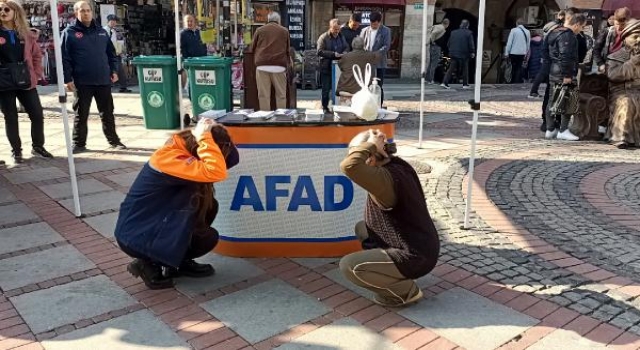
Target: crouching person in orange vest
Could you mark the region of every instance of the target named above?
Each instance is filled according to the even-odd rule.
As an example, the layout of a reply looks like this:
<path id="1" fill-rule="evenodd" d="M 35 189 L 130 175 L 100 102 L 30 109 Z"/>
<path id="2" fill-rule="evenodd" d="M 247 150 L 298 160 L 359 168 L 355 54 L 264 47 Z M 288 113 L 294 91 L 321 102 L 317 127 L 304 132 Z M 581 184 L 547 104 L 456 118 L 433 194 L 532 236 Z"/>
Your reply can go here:
<path id="1" fill-rule="evenodd" d="M 116 240 L 123 252 L 135 259 L 126 268 L 131 274 L 142 279 L 150 289 L 161 289 L 174 287 L 173 278 L 181 276 L 204 277 L 214 274 L 214 268 L 208 264 L 199 264 L 193 260 L 213 250 L 218 241 L 218 232 L 210 226 L 218 213 L 218 203 L 214 196 L 214 183 L 227 179 L 227 170 L 239 163 L 239 154 L 226 129 L 209 119 L 202 118 L 193 130 L 183 130 L 173 135 L 164 146 L 154 152 L 133 183 L 120 209 L 115 231 Z"/>

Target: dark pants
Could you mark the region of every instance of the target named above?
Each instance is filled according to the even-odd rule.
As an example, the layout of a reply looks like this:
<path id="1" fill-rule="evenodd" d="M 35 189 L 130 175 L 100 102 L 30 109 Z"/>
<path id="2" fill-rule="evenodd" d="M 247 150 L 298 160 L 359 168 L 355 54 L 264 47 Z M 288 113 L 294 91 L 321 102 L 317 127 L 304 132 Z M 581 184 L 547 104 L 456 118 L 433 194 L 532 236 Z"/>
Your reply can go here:
<path id="1" fill-rule="evenodd" d="M 191 239 L 190 246 L 188 247 L 183 260 L 191 260 L 203 256 L 212 251 L 217 244 L 219 239 L 219 234 L 216 229 L 209 227 L 204 229 L 194 232 Z M 118 242 L 118 244 L 123 252 L 131 257 L 148 261 L 162 265 L 153 259 L 141 253 L 135 251 Z"/>
<path id="2" fill-rule="evenodd" d="M 380 87 L 381 91 L 381 105 L 383 105 L 384 99 L 384 91 L 383 86 L 385 74 L 385 68 L 377 68 L 376 71 L 376 78 L 380 79 L 379 80 L 378 83 Z"/>
<path id="3" fill-rule="evenodd" d="M 122 63 L 122 58 L 118 56 L 117 70 L 118 78 L 118 82 L 117 82 L 122 90 L 127 89 L 128 85 L 128 80 L 127 75 L 125 69 L 125 64 Z"/>
<path id="4" fill-rule="evenodd" d="M 321 83 L 322 87 L 321 92 L 321 101 L 323 109 L 327 109 L 329 104 L 330 97 L 332 88 L 332 76 L 331 71 L 321 71 Z"/>
<path id="5" fill-rule="evenodd" d="M 514 55 L 510 54 L 509 57 L 511 62 L 512 68 L 512 78 L 511 83 L 514 84 L 519 84 L 523 82 L 522 77 L 523 65 L 525 57 L 525 55 Z"/>
<path id="6" fill-rule="evenodd" d="M 111 145 L 118 144 L 120 140 L 116 132 L 114 114 L 113 115 L 114 107 L 110 86 L 76 86 L 76 97 L 73 105 L 73 109 L 76 115 L 74 122 L 73 139 L 74 145 L 83 147 L 86 146 L 86 141 L 88 133 L 88 128 L 87 124 L 92 100 L 95 99 L 102 123 L 103 131 L 104 134 Z"/>
<path id="7" fill-rule="evenodd" d="M 22 148 L 19 134 L 18 113 L 16 103 L 16 99 L 23 105 L 31 121 L 31 135 L 33 147 L 40 147 L 44 146 L 45 138 L 44 133 L 43 110 L 36 88 L 27 90 L 4 91 L 0 93 L 0 108 L 4 116 L 5 122 L 6 134 L 13 151 L 20 152 Z"/>
<path id="8" fill-rule="evenodd" d="M 546 116 L 548 112 L 548 107 L 550 98 L 551 86 L 547 75 L 546 86 L 543 99 L 542 110 L 542 117 L 543 121 L 546 121 Z"/>
<path id="9" fill-rule="evenodd" d="M 546 82 L 548 85 L 549 77 L 549 73 L 550 67 L 548 63 L 543 63 L 541 68 L 540 70 L 534 79 L 532 85 L 530 92 L 530 94 L 538 94 L 539 90 L 539 87 L 541 83 Z"/>
<path id="10" fill-rule="evenodd" d="M 463 85 L 466 86 L 468 85 L 469 69 L 469 58 L 452 58 L 450 62 L 450 66 L 446 73 L 443 84 L 448 85 L 451 79 L 451 77 L 454 71 L 457 73 L 462 67 L 463 77 Z"/>
<path id="11" fill-rule="evenodd" d="M 554 131 L 559 125 L 559 131 L 562 132 L 566 131 L 568 128 L 572 114 L 554 114 L 549 111 L 548 103 L 554 103 L 555 101 L 551 100 L 551 98 L 558 95 L 556 91 L 562 88 L 562 84 L 550 82 L 551 83 L 547 85 L 549 90 L 547 107 L 546 114 L 546 121 L 547 131 Z"/>

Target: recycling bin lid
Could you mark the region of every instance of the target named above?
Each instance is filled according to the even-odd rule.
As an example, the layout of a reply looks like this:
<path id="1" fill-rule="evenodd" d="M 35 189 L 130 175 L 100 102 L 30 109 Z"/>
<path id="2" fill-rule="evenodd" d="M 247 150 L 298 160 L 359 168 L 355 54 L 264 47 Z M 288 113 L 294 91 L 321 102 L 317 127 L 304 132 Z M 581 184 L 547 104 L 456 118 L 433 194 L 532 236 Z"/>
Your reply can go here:
<path id="1" fill-rule="evenodd" d="M 233 58 L 224 57 L 206 56 L 201 57 L 196 57 L 185 59 L 183 66 L 188 68 L 189 67 L 226 67 L 230 66 L 233 62 Z"/>
<path id="2" fill-rule="evenodd" d="M 176 57 L 167 55 L 154 55 L 152 56 L 136 56 L 132 61 L 133 64 L 138 64 L 145 65 L 143 64 L 162 65 L 176 65 Z"/>

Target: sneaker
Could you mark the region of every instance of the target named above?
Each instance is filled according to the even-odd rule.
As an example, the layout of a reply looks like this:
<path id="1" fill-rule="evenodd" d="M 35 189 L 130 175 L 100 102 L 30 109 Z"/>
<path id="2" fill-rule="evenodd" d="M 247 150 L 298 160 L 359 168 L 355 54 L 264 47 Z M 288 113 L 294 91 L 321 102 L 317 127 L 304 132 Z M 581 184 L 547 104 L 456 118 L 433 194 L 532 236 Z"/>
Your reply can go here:
<path id="1" fill-rule="evenodd" d="M 139 259 L 134 259 L 127 267 L 128 272 L 135 277 L 140 277 L 148 288 L 153 290 L 173 288 L 174 284 L 174 279 L 163 276 L 162 270 L 161 266 L 148 261 L 146 261 Z"/>
<path id="2" fill-rule="evenodd" d="M 7 163 L 3 160 L 0 160 L 0 166 L 5 166 L 6 164 Z"/>
<path id="3" fill-rule="evenodd" d="M 190 259 L 183 262 L 179 268 L 169 267 L 165 269 L 164 274 L 165 277 L 174 278 L 183 276 L 195 278 L 201 278 L 210 276 L 215 274 L 215 269 L 209 264 L 201 264 L 194 261 Z"/>
<path id="4" fill-rule="evenodd" d="M 562 140 L 571 141 L 575 141 L 579 140 L 579 137 L 571 133 L 569 129 L 568 129 L 563 132 L 559 133 L 558 132 L 557 139 Z"/>
<path id="5" fill-rule="evenodd" d="M 87 148 L 84 146 L 82 146 L 74 145 L 72 151 L 73 154 L 77 154 L 82 153 L 87 151 Z"/>
<path id="6" fill-rule="evenodd" d="M 545 134 L 545 138 L 548 139 L 553 139 L 557 137 L 558 133 L 558 129 L 555 129 L 552 131 L 547 130 Z"/>
<path id="7" fill-rule="evenodd" d="M 529 94 L 528 97 L 530 99 L 536 99 L 540 98 L 540 95 L 537 93 L 531 93 L 533 94 Z"/>
<path id="8" fill-rule="evenodd" d="M 130 93 L 133 91 L 127 88 L 120 88 L 119 91 L 121 93 Z"/>
<path id="9" fill-rule="evenodd" d="M 123 150 L 127 149 L 127 147 L 119 141 L 118 142 L 112 143 L 110 145 L 111 148 L 118 150 Z"/>
<path id="10" fill-rule="evenodd" d="M 392 299 L 379 296 L 380 295 L 375 295 L 373 299 L 374 303 L 375 303 L 384 307 L 404 307 L 419 301 L 423 298 L 423 293 L 421 289 L 417 288 L 407 300 L 401 300 L 400 298 L 396 298 Z"/>
<path id="11" fill-rule="evenodd" d="M 22 152 L 21 150 L 19 151 L 12 151 L 12 155 L 15 164 L 20 164 L 24 162 L 23 155 L 22 157 Z"/>
<path id="12" fill-rule="evenodd" d="M 35 156 L 39 156 L 45 158 L 53 158 L 53 155 L 49 152 L 43 147 L 39 146 L 33 147 L 31 154 Z"/>
<path id="13" fill-rule="evenodd" d="M 462 89 L 469 89 L 472 88 L 468 85 L 464 85 L 463 84 Z"/>
<path id="14" fill-rule="evenodd" d="M 446 89 L 450 89 L 449 85 L 442 83 L 444 84 L 442 84 L 439 86 Z"/>
<path id="15" fill-rule="evenodd" d="M 603 126 L 598 126 L 598 133 L 601 134 L 606 134 L 607 130 L 607 127 Z"/>

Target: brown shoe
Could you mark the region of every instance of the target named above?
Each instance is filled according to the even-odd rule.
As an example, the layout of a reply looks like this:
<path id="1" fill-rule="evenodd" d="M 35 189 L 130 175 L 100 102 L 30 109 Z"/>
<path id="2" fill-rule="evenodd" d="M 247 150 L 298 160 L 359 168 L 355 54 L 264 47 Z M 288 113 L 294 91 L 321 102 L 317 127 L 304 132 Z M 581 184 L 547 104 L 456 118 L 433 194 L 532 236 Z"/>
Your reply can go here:
<path id="1" fill-rule="evenodd" d="M 373 299 L 374 303 L 375 303 L 384 307 L 389 307 L 394 308 L 405 307 L 419 301 L 423 298 L 423 293 L 420 288 L 416 288 L 416 291 L 406 300 L 402 300 L 399 298 L 392 298 L 394 299 L 383 297 L 376 294 Z"/>

